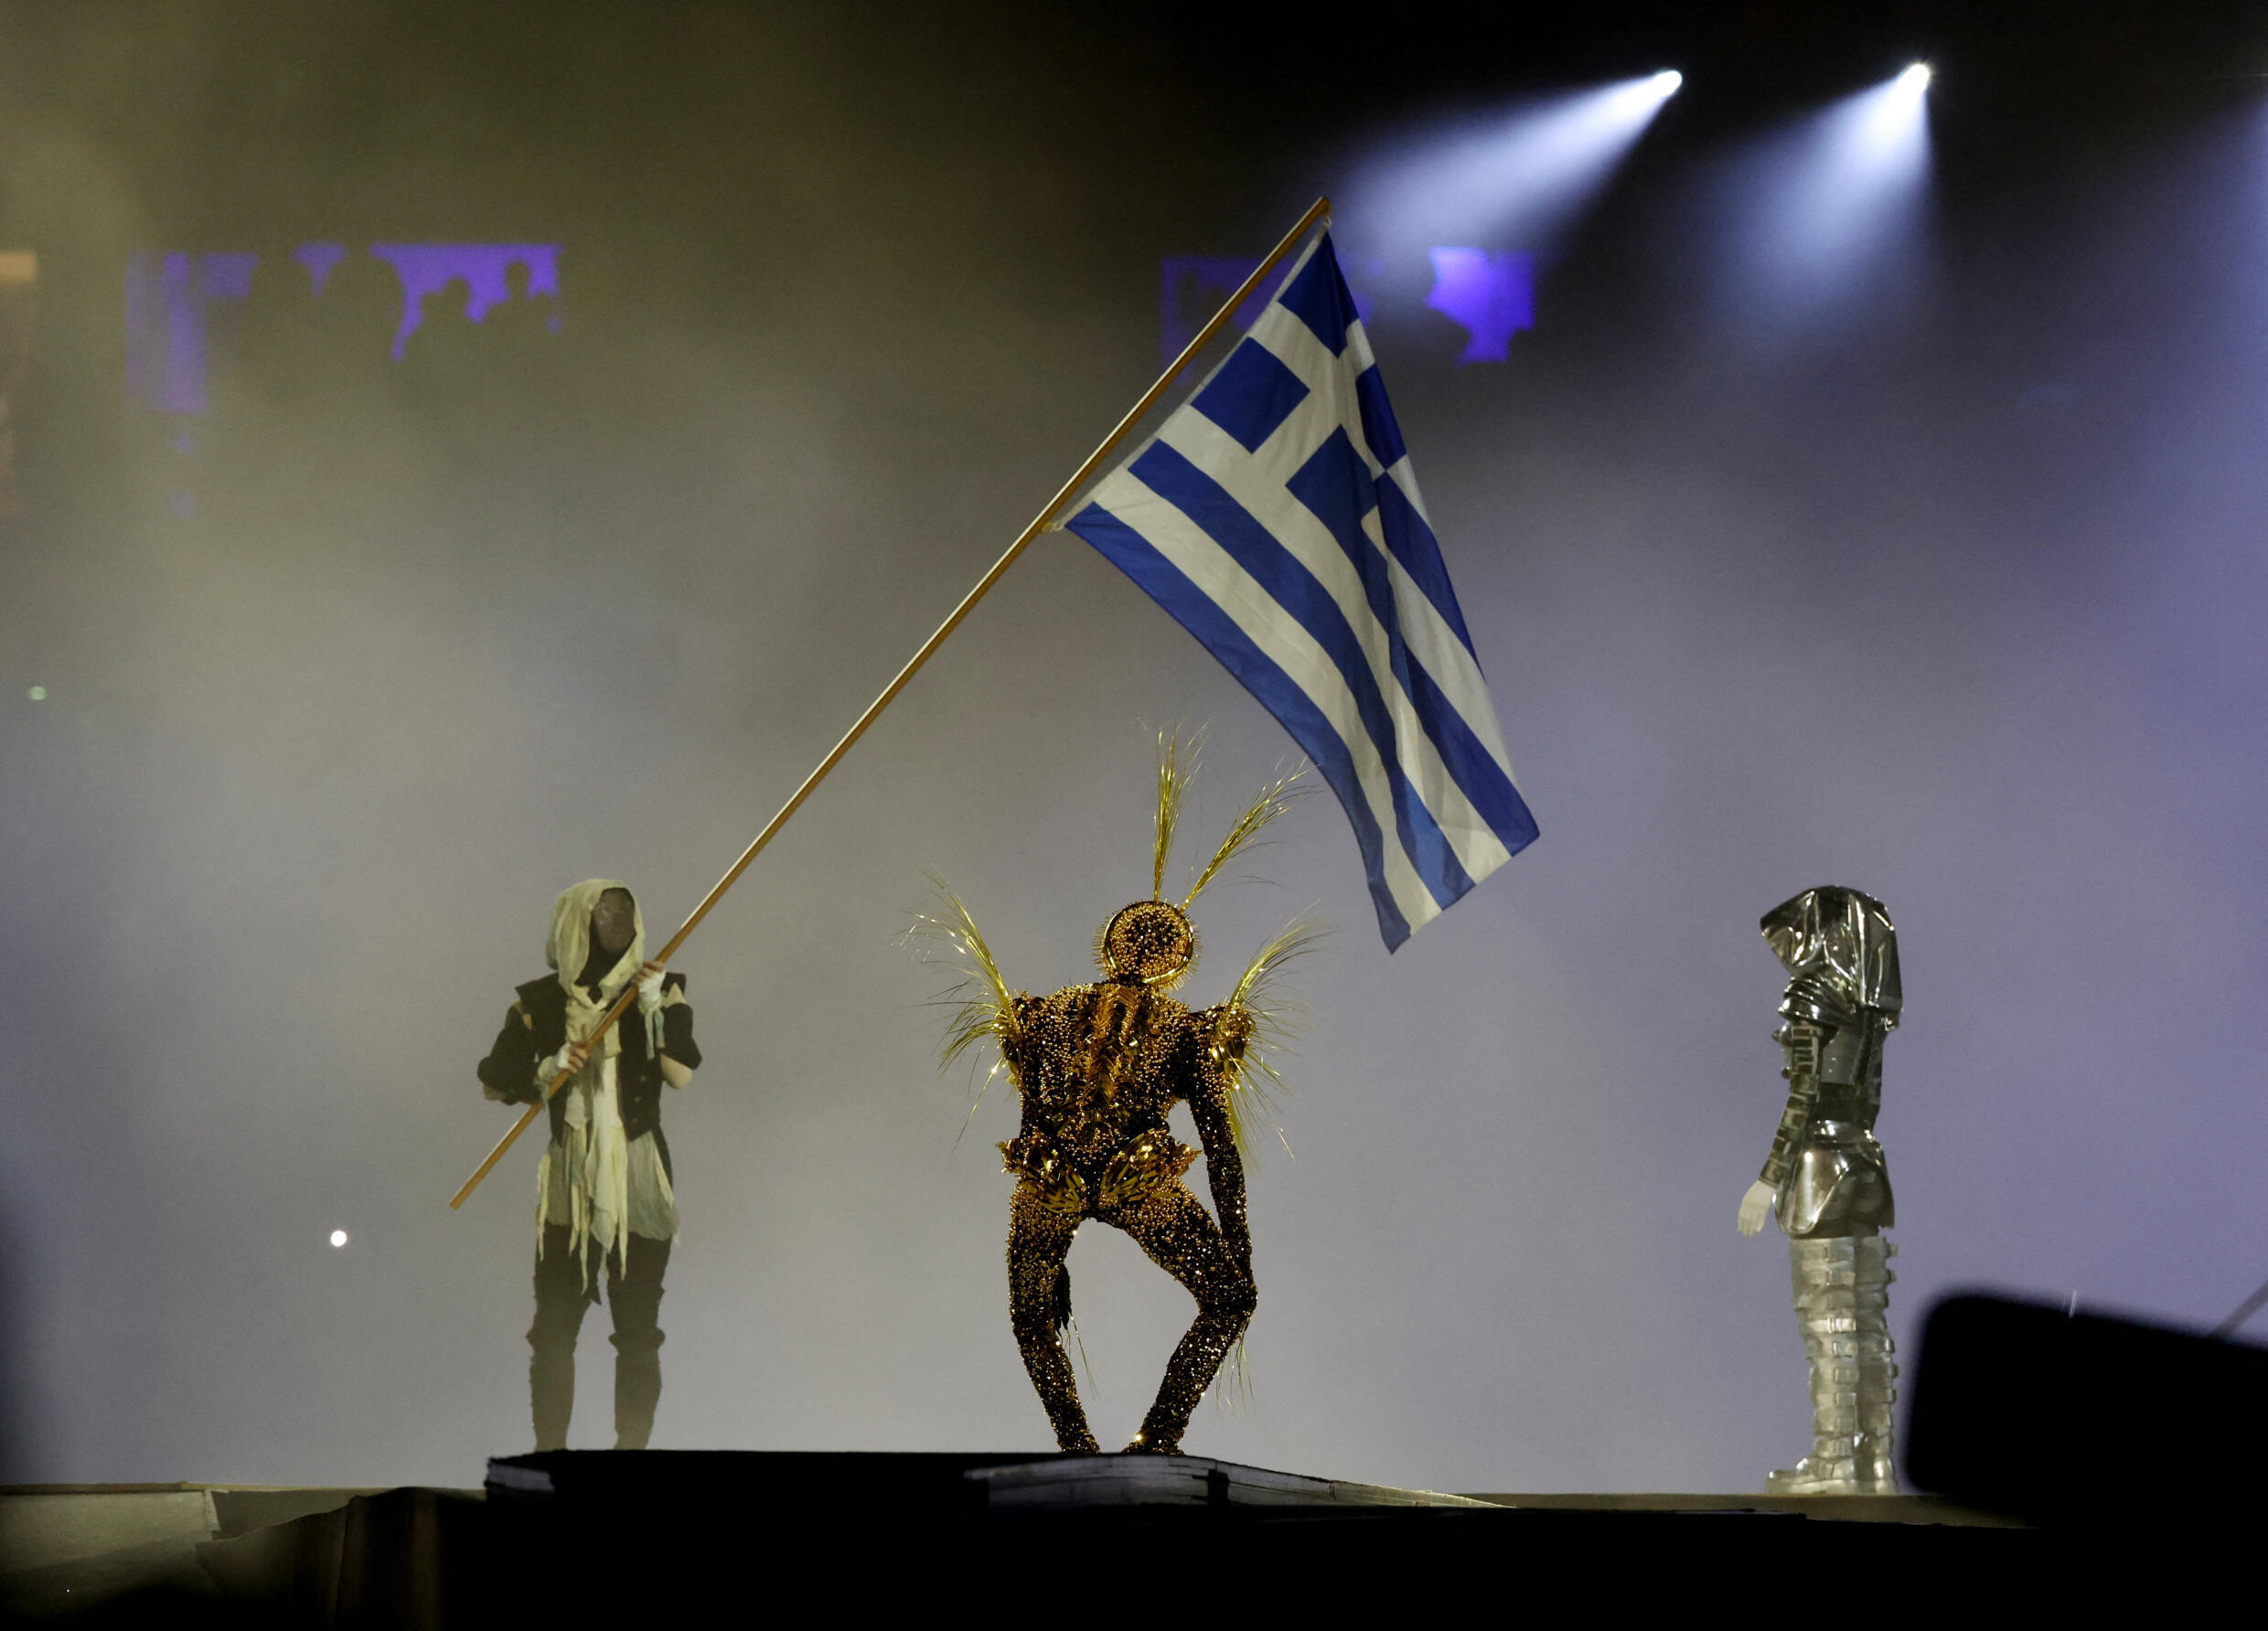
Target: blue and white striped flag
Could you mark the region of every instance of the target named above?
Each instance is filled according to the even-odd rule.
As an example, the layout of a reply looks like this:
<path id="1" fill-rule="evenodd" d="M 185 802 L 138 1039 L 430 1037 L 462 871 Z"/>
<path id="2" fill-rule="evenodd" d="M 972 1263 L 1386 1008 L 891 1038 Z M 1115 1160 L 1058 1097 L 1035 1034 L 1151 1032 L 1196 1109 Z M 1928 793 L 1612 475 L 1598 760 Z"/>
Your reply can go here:
<path id="1" fill-rule="evenodd" d="M 1370 347 L 1326 231 L 1310 248 L 1236 348 L 1145 445 L 1096 487 L 1089 504 L 1064 524 L 1113 561 L 1213 653 L 1289 731 L 1344 805 L 1362 851 L 1383 936 L 1391 950 L 1533 840 L 1538 830 L 1514 784 L 1488 693 Z"/>

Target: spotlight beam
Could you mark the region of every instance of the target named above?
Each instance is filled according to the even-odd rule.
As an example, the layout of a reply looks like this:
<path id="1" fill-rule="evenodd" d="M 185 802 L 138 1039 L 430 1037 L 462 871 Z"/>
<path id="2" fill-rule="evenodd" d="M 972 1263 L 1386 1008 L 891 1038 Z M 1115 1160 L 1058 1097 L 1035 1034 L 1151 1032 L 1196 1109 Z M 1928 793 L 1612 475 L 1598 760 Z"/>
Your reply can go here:
<path id="1" fill-rule="evenodd" d="M 1853 299 L 1918 227 L 1931 165 L 1927 93 L 1931 76 L 1928 64 L 1916 61 L 1888 80 L 1836 102 L 1775 140 L 1749 183 L 1754 190 L 1755 269 L 1769 288 L 1769 300 L 1785 321 Z"/>
<path id="2" fill-rule="evenodd" d="M 1683 81 L 1681 72 L 1666 69 L 1526 105 L 1504 117 L 1462 123 L 1435 135 L 1412 139 L 1370 163 L 1347 214 L 1370 219 L 1390 243 L 1517 239 L 1531 248 L 1549 237 L 1591 199 Z"/>

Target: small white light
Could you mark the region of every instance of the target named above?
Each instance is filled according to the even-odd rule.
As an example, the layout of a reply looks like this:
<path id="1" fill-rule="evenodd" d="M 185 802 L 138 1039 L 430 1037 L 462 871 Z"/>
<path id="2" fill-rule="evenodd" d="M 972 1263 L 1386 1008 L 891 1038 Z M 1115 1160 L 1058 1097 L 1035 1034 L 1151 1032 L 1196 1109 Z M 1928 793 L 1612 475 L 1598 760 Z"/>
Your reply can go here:
<path id="1" fill-rule="evenodd" d="M 1653 76 L 1654 84 L 1664 96 L 1674 93 L 1682 87 L 1683 74 L 1677 70 L 1664 69 Z"/>
<path id="2" fill-rule="evenodd" d="M 1900 73 L 1899 79 L 1913 90 L 1925 89 L 1932 78 L 1932 71 L 1929 64 L 1918 62 L 1910 66 Z"/>
<path id="3" fill-rule="evenodd" d="M 27 693 L 28 699 L 36 702 L 45 700 L 48 693 L 44 686 L 35 685 L 29 688 Z"/>
<path id="4" fill-rule="evenodd" d="M 344 1229 L 336 1229 L 329 1233 L 329 1243 L 335 1248 L 342 1248 L 348 1243 L 349 1236 Z"/>

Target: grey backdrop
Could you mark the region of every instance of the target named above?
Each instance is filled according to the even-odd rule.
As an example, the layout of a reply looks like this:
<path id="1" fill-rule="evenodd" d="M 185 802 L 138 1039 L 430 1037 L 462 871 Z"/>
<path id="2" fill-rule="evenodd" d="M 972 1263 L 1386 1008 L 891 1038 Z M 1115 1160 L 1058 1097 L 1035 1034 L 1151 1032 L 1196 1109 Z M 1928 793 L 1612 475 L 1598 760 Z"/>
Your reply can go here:
<path id="1" fill-rule="evenodd" d="M 516 982 L 536 976 L 553 892 L 594 872 L 631 879 L 658 940 L 1149 378 L 1159 256 L 1257 251 L 1361 138 L 1225 110 L 1166 59 L 1022 12 L 975 30 L 690 7 L 664 20 L 510 13 L 434 42 L 428 13 L 307 20 L 295 7 L 20 18 L 0 240 L 42 251 L 40 390 L 23 455 L 35 513 L 0 532 L 0 812 L 9 1018 L 0 1028 L 0 1270 L 12 1478 L 464 1484 L 524 1441 L 532 1150 L 519 1150 L 460 1214 L 444 1200 L 508 1119 L 471 1078 Z M 1758 343 L 1725 196 L 1744 136 L 1657 134 L 1644 186 L 1565 244 L 1510 365 L 1456 370 L 1450 326 L 1407 311 L 1375 336 L 1542 840 L 1390 959 L 1378 943 L 1343 817 L 1312 800 L 1239 886 L 1207 896 L 1203 1001 L 1284 915 L 1314 901 L 1341 932 L 1299 980 L 1313 1013 L 1253 1199 L 1260 1295 L 1250 1410 L 1199 1414 L 1191 1449 L 1305 1471 L 1453 1489 L 1749 1488 L 1804 1447 L 1805 1387 L 1780 1242 L 1732 1231 L 1780 1109 L 1763 909 L 1817 882 L 1875 891 L 1900 922 L 1910 1010 L 1889 1052 L 1883 1132 L 1900 1197 L 1899 1335 L 1942 1287 L 1980 1283 L 2209 1324 L 2268 1272 L 2258 1060 L 2263 741 L 2263 123 L 2229 112 L 2172 123 L 2076 173 L 1981 199 L 1920 244 L 1903 293 L 1783 346 Z M 667 1107 L 686 1226 L 670 1274 L 659 1444 L 770 1448 L 1044 1447 L 1004 1317 L 1000 1088 L 955 1148 L 970 1084 L 935 1070 L 934 980 L 893 943 L 937 869 L 964 893 L 1018 985 L 1082 980 L 1094 927 L 1145 880 L 1150 728 L 1211 723 L 1193 852 L 1289 743 L 1194 643 L 1083 544 L 1035 547 L 682 954 L 710 1064 Z M 282 285 L 291 245 L 309 238 L 562 241 L 563 330 L 506 341 L 435 320 L 390 365 L 384 287 L 337 286 L 337 329 Z M 128 251 L 256 248 L 269 259 L 192 454 L 120 397 L 119 282 Z M 1124 1240 L 1093 1229 L 1072 1257 L 1097 1429 L 1130 1433 L 1188 1305 Z M 588 1327 L 581 1444 L 606 1443 L 604 1315 Z"/>

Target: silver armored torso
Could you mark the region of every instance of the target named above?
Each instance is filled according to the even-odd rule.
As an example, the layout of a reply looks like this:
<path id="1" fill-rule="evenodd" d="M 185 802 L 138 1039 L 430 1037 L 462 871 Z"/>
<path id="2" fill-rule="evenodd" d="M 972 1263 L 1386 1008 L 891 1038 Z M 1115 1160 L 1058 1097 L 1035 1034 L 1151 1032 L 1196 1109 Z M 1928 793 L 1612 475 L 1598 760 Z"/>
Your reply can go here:
<path id="1" fill-rule="evenodd" d="M 1783 1169 L 1775 1177 L 1769 1160 L 1764 1177 L 1776 1187 L 1776 1210 L 1785 1233 L 1793 1239 L 1870 1232 L 1894 1224 L 1894 1203 L 1883 1150 L 1872 1129 L 1879 1109 L 1881 1045 L 1893 1021 L 1877 1011 L 1867 1011 L 1831 1027 L 1804 1016 L 1792 1015 L 1774 1037 L 1782 1046 L 1792 1102 L 1806 1079 L 1812 1087 L 1802 1126 L 1784 1156 L 1776 1145 L 1773 1156 Z"/>
<path id="2" fill-rule="evenodd" d="M 1783 1022 L 1773 1037 L 1781 1046 L 1790 1094 L 1780 1129 L 1760 1176 L 1775 1190 L 1775 1209 L 1785 1234 L 1796 1239 L 1875 1232 L 1894 1223 L 1894 1203 L 1883 1152 L 1873 1130 L 1880 1108 L 1882 1047 L 1903 1006 L 1894 931 L 1881 904 L 1852 890 L 1808 890 L 1778 909 L 1762 924 L 1766 939 L 1792 975 L 1778 1008 Z"/>

